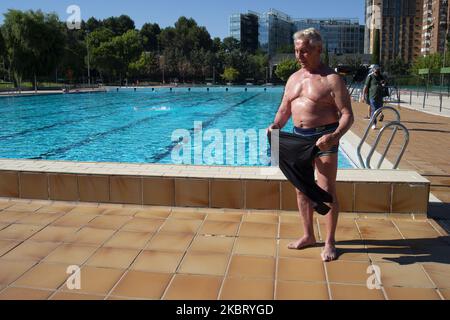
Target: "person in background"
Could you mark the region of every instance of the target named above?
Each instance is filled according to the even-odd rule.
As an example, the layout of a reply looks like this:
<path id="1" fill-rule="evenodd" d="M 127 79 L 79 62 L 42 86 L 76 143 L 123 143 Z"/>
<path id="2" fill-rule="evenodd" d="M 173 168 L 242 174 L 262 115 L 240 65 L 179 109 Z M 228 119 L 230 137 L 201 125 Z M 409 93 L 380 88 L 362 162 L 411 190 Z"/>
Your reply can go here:
<path id="1" fill-rule="evenodd" d="M 370 107 L 370 117 L 372 117 L 377 110 L 383 107 L 383 99 L 385 95 L 385 90 L 386 82 L 384 78 L 381 73 L 381 68 L 377 65 L 372 65 L 369 74 L 366 79 L 364 88 L 363 92 L 363 96 L 365 101 Z M 377 119 L 375 119 L 371 129 L 376 129 Z M 383 121 L 385 115 L 381 114 L 380 121 Z"/>

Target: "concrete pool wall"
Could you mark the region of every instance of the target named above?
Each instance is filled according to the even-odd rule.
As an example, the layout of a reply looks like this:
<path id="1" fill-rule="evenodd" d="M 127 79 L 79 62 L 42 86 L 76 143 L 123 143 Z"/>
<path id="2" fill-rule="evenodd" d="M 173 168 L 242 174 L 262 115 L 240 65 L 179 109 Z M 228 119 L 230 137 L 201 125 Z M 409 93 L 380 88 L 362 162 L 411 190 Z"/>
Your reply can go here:
<path id="1" fill-rule="evenodd" d="M 297 210 L 295 190 L 278 169 L 272 174 L 262 171 L 260 167 L 194 166 L 172 165 L 84 162 L 0 159 L 0 197 L 34 199 L 90 202 L 164 206 L 216 208 L 277 210 Z M 342 212 L 393 214 L 426 214 L 428 205 L 430 182 L 416 172 L 404 170 L 379 170 L 339 169 L 337 180 L 337 192 Z"/>

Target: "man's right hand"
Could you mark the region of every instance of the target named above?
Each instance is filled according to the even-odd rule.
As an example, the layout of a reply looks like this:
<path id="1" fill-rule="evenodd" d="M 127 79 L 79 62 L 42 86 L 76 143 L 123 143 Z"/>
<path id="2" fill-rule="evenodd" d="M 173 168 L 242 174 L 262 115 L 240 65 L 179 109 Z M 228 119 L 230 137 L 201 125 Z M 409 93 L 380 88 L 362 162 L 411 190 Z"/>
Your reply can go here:
<path id="1" fill-rule="evenodd" d="M 273 123 L 267 128 L 266 134 L 267 132 L 267 134 L 271 133 L 272 130 L 276 129 L 280 129 L 278 125 Z"/>

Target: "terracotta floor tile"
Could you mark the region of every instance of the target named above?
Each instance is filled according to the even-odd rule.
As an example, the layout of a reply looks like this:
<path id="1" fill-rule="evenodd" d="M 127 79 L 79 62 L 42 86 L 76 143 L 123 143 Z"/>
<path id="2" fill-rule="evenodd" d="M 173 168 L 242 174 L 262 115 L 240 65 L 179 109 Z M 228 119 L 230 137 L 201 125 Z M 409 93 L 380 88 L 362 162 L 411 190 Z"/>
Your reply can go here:
<path id="1" fill-rule="evenodd" d="M 185 219 L 202 220 L 205 218 L 206 214 L 199 212 L 188 212 L 178 211 L 175 209 L 174 208 L 168 218 L 171 219 Z"/>
<path id="2" fill-rule="evenodd" d="M 243 222 L 248 222 L 263 223 L 278 224 L 279 217 L 277 216 L 279 215 L 267 214 L 245 214 L 243 217 Z"/>
<path id="3" fill-rule="evenodd" d="M 46 300 L 53 292 L 53 291 L 25 288 L 9 287 L 0 293 L 0 300 Z"/>
<path id="4" fill-rule="evenodd" d="M 349 245 L 337 243 L 336 248 L 337 248 L 338 260 L 349 261 L 358 261 L 367 262 L 369 261 L 369 257 L 368 252 L 362 244 L 360 245 Z"/>
<path id="5" fill-rule="evenodd" d="M 121 228 L 124 231 L 142 232 L 153 233 L 158 231 L 165 221 L 166 220 L 158 219 L 137 218 L 133 218 Z"/>
<path id="6" fill-rule="evenodd" d="M 275 275 L 275 259 L 271 257 L 262 257 L 248 256 L 232 255 L 230 266 L 228 272 L 228 276 L 234 277 L 253 278 L 261 278 L 274 279 Z"/>
<path id="7" fill-rule="evenodd" d="M 277 284 L 276 294 L 275 298 L 279 300 L 329 300 L 329 295 L 327 285 L 324 283 L 316 283 L 296 281 L 278 281 Z"/>
<path id="8" fill-rule="evenodd" d="M 57 292 L 55 295 L 50 298 L 50 300 L 104 300 L 104 296 L 97 295 L 85 294 L 73 292 L 68 292 L 60 291 L 62 292 Z"/>
<path id="9" fill-rule="evenodd" d="M 194 234 L 172 233 L 156 233 L 150 241 L 148 245 L 146 246 L 145 250 L 152 250 L 171 251 L 184 252 L 192 241 Z"/>
<path id="10" fill-rule="evenodd" d="M 195 238 L 190 248 L 191 251 L 215 252 L 218 253 L 230 253 L 232 249 L 234 242 L 235 238 L 231 237 L 219 236 L 209 236 L 199 235 L 195 237 Z"/>
<path id="11" fill-rule="evenodd" d="M 105 210 L 101 213 L 105 216 L 126 216 L 130 217 L 134 216 L 138 209 L 134 209 L 118 208 L 109 208 Z"/>
<path id="12" fill-rule="evenodd" d="M 22 241 L 27 239 L 37 232 L 43 228 L 42 226 L 29 225 L 21 224 L 13 224 L 0 231 L 0 239 L 7 240 L 18 240 Z"/>
<path id="13" fill-rule="evenodd" d="M 241 222 L 243 214 L 241 213 L 208 213 L 207 217 L 206 218 L 206 222 L 211 221 L 218 221 L 237 222 Z"/>
<path id="14" fill-rule="evenodd" d="M 125 271 L 120 269 L 102 268 L 85 266 L 80 269 L 80 276 L 81 282 L 80 289 L 73 289 L 71 290 L 64 284 L 60 290 L 67 292 L 76 293 L 83 293 L 105 295 L 109 292 L 120 279 Z"/>
<path id="15" fill-rule="evenodd" d="M 115 232 L 114 230 L 94 228 L 88 227 L 83 227 L 78 231 L 67 238 L 66 238 L 65 242 L 80 244 L 90 245 L 94 245 L 98 246 L 102 244 L 110 238 Z"/>
<path id="16" fill-rule="evenodd" d="M 58 219 L 51 224 L 54 226 L 77 227 L 81 227 L 87 224 L 92 220 L 97 217 L 97 215 L 90 213 L 76 213 L 72 211 Z"/>
<path id="17" fill-rule="evenodd" d="M 116 287 L 112 293 L 112 295 L 117 296 L 133 297 L 137 298 L 154 299 L 161 299 L 162 295 L 172 277 L 172 274 L 152 273 L 137 271 L 129 271 L 119 283 Z"/>
<path id="18" fill-rule="evenodd" d="M 334 284 L 330 284 L 331 295 L 333 300 L 385 300 L 382 290 L 374 289 L 371 290 L 366 287 L 368 286 L 358 285 L 348 285 Z"/>
<path id="19" fill-rule="evenodd" d="M 163 225 L 160 230 L 162 232 L 169 232 L 190 233 L 195 234 L 202 223 L 202 220 L 194 220 L 174 219 L 167 219 Z"/>
<path id="20" fill-rule="evenodd" d="M 435 289 L 429 288 L 418 288 L 396 287 L 385 287 L 386 294 L 389 300 L 441 300 L 439 295 Z"/>
<path id="21" fill-rule="evenodd" d="M 0 240 L 0 257 L 5 254 L 9 251 L 17 246 L 21 243 L 20 241 L 12 240 Z"/>
<path id="22" fill-rule="evenodd" d="M 376 263 L 380 267 L 381 277 L 381 281 L 384 287 L 390 287 L 399 286 L 404 287 L 433 288 L 433 285 L 422 268 L 419 264 L 401 265 L 390 263 Z"/>
<path id="23" fill-rule="evenodd" d="M 129 267 L 140 251 L 136 250 L 129 249 L 109 248 L 100 248 L 95 253 L 87 262 L 86 265 L 92 266 L 109 268 L 126 269 Z"/>
<path id="24" fill-rule="evenodd" d="M 290 239 L 298 237 L 298 238 L 304 235 L 303 226 L 299 223 L 280 223 L 280 232 L 279 237 L 285 239 L 287 238 Z"/>
<path id="25" fill-rule="evenodd" d="M 139 255 L 131 267 L 132 270 L 145 271 L 149 272 L 170 273 L 175 273 L 185 253 L 179 252 L 157 251 L 148 250 L 144 250 Z"/>
<path id="26" fill-rule="evenodd" d="M 199 234 L 210 235 L 219 235 L 232 236 L 236 236 L 239 227 L 239 223 L 235 222 L 223 221 L 216 221 L 206 220 L 203 225 L 198 232 Z"/>
<path id="27" fill-rule="evenodd" d="M 132 249 L 143 249 L 147 244 L 153 234 L 144 232 L 119 231 L 113 235 L 113 237 L 104 244 L 104 247 L 127 248 Z"/>
<path id="28" fill-rule="evenodd" d="M 66 227 L 52 226 L 48 226 L 38 232 L 31 237 L 30 240 L 37 241 L 63 242 L 69 238 L 79 230 L 79 228 L 77 227 Z"/>
<path id="29" fill-rule="evenodd" d="M 253 238 L 245 237 L 239 237 L 236 241 L 234 250 L 234 254 L 247 255 L 275 256 L 276 250 L 276 239 L 261 238 L 251 237 Z"/>
<path id="30" fill-rule="evenodd" d="M 14 205 L 7 207 L 8 211 L 12 211 L 27 212 L 29 213 L 34 212 L 44 206 L 41 204 L 35 203 L 31 202 L 33 203 L 15 203 Z"/>
<path id="31" fill-rule="evenodd" d="M 134 216 L 136 217 L 143 218 L 165 219 L 169 216 L 171 211 L 171 207 L 165 207 L 167 208 L 153 209 L 146 209 L 137 211 Z"/>
<path id="32" fill-rule="evenodd" d="M 75 244 L 62 244 L 47 256 L 44 260 L 46 262 L 61 263 L 69 265 L 81 265 L 97 250 L 97 246 L 90 246 Z"/>
<path id="33" fill-rule="evenodd" d="M 51 289 L 55 290 L 60 286 L 68 279 L 69 275 L 66 271 L 68 266 L 64 264 L 57 264 L 42 262 L 34 267 L 28 271 L 22 276 L 14 282 L 14 285 L 19 286 L 25 286 L 35 288 L 47 289 Z"/>
<path id="34" fill-rule="evenodd" d="M 389 241 L 383 246 L 380 242 L 380 245 L 367 245 L 368 254 L 371 260 L 375 263 L 383 262 L 402 263 L 412 263 L 416 262 L 416 257 L 413 251 L 409 246 L 405 245 L 406 246 L 389 245 Z"/>
<path id="35" fill-rule="evenodd" d="M 314 282 L 326 282 L 325 273 L 323 262 L 316 260 L 309 259 L 287 258 L 280 258 L 278 261 L 278 272 L 277 279 L 280 280 L 309 281 Z"/>
<path id="36" fill-rule="evenodd" d="M 104 216 L 99 216 L 94 219 L 87 224 L 86 226 L 99 229 L 117 229 L 121 228 L 126 222 L 133 218 L 126 216 L 122 216 L 106 215 L 108 216 L 102 215 Z"/>
<path id="37" fill-rule="evenodd" d="M 36 262 L 30 261 L 14 261 L 0 260 L 0 285 L 8 285 L 14 281 L 18 278 L 24 273 L 36 264 Z"/>
<path id="38" fill-rule="evenodd" d="M 36 242 L 28 240 L 19 245 L 2 257 L 3 258 L 9 260 L 26 260 L 37 261 L 43 259 L 59 245 L 58 243 L 50 242 Z"/>
<path id="39" fill-rule="evenodd" d="M 66 213 L 72 210 L 73 210 L 74 206 L 63 205 L 57 204 L 52 205 L 44 206 L 37 210 L 36 213 Z"/>
<path id="40" fill-rule="evenodd" d="M 96 206 L 83 206 L 77 205 L 68 213 L 79 213 L 93 215 L 101 215 L 105 210 L 105 208 L 101 208 Z"/>
<path id="41" fill-rule="evenodd" d="M 176 274 L 167 291 L 163 298 L 166 300 L 213 300 L 217 299 L 219 290 L 222 282 L 222 277 L 197 275 L 180 274 Z"/>
<path id="42" fill-rule="evenodd" d="M 231 277 L 225 279 L 220 297 L 218 297 L 222 300 L 272 300 L 274 295 L 274 281 L 265 279 L 254 279 L 232 278 Z"/>
<path id="43" fill-rule="evenodd" d="M 239 230 L 239 236 L 250 237 L 276 238 L 278 233 L 278 225 L 276 224 L 263 223 L 253 222 L 242 222 L 241 226 Z"/>
<path id="44" fill-rule="evenodd" d="M 14 211 L 1 211 L 0 214 L 0 222 L 5 223 L 13 223 L 20 220 L 25 218 L 32 214 L 31 213 Z"/>
<path id="45" fill-rule="evenodd" d="M 450 289 L 439 289 L 439 290 L 444 298 L 446 300 L 450 300 Z"/>
<path id="46" fill-rule="evenodd" d="M 49 224 L 53 222 L 60 217 L 66 213 L 34 213 L 26 216 L 15 222 L 18 223 L 23 224 L 42 225 L 44 226 Z"/>
<path id="47" fill-rule="evenodd" d="M 423 266 L 426 272 L 438 288 L 450 288 L 450 265 L 446 264 L 423 264 Z"/>
<path id="48" fill-rule="evenodd" d="M 298 212 L 293 213 L 289 212 L 290 213 L 282 212 L 280 215 L 280 224 L 287 223 L 289 224 L 290 223 L 300 224 L 301 223 L 301 219 Z"/>
<path id="49" fill-rule="evenodd" d="M 440 236 L 438 232 L 426 221 L 415 221 L 397 220 L 395 223 L 398 227 L 403 236 L 408 239 L 432 238 L 435 238 Z"/>
<path id="50" fill-rule="evenodd" d="M 367 273 L 369 263 L 360 262 L 342 261 L 334 261 L 326 264 L 326 268 L 329 282 L 340 283 L 362 284 L 366 284 L 368 278 L 370 274 Z"/>
<path id="51" fill-rule="evenodd" d="M 228 254 L 213 253 L 193 252 L 188 252 L 185 257 L 180 266 L 178 272 L 186 274 L 193 274 L 214 275 L 223 276 L 225 273 L 227 267 L 229 256 Z"/>
<path id="52" fill-rule="evenodd" d="M 288 244 L 293 241 L 296 241 L 296 239 L 280 239 L 278 245 L 278 255 L 281 257 L 305 258 L 312 259 L 320 259 L 321 261 L 321 256 L 320 256 L 323 245 L 324 244 L 317 244 L 317 246 L 313 247 L 306 248 L 299 250 L 288 249 Z"/>

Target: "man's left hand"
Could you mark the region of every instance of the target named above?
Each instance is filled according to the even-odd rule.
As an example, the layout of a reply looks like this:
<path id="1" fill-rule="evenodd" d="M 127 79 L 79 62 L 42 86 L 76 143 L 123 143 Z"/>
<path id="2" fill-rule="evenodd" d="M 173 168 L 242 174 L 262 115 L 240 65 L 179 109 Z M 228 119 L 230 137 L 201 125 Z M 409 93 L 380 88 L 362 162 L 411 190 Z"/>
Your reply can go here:
<path id="1" fill-rule="evenodd" d="M 339 143 L 339 139 L 332 133 L 331 134 L 327 134 L 318 139 L 317 143 L 316 141 L 316 145 L 321 151 L 325 151 L 331 149 L 331 148 Z"/>

